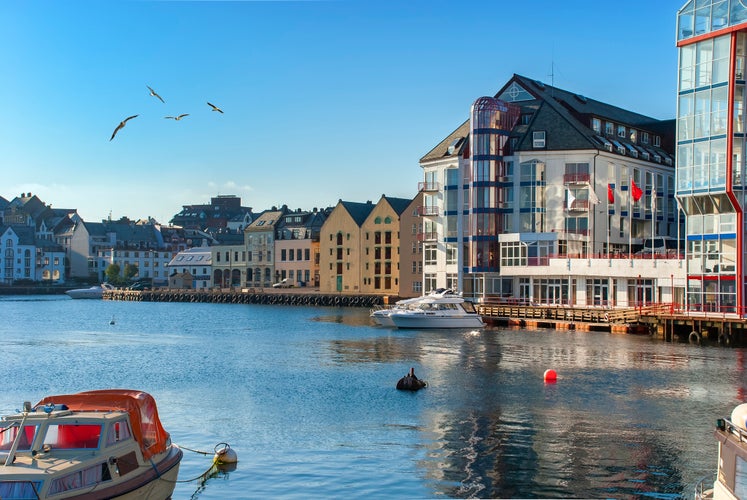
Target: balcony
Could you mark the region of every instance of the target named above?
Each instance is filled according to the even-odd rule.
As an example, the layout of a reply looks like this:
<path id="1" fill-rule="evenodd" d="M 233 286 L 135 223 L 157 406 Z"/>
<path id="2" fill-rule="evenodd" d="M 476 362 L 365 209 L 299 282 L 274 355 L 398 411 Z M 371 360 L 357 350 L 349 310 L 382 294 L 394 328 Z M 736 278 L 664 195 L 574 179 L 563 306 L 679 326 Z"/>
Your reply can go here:
<path id="1" fill-rule="evenodd" d="M 434 231 L 432 232 L 428 232 L 418 233 L 416 237 L 418 242 L 419 241 L 437 241 L 438 239 L 438 233 Z"/>
<path id="2" fill-rule="evenodd" d="M 430 192 L 438 192 L 440 189 L 440 184 L 437 182 L 419 182 L 418 185 L 418 189 L 419 191 Z"/>
<path id="3" fill-rule="evenodd" d="M 589 211 L 589 200 L 580 200 L 576 199 L 571 203 L 570 207 L 566 207 L 567 211 L 570 212 Z"/>
<path id="4" fill-rule="evenodd" d="M 590 174 L 586 173 L 565 173 L 563 179 L 564 177 L 564 184 L 589 184 L 590 180 Z"/>
<path id="5" fill-rule="evenodd" d="M 418 214 L 421 216 L 438 216 L 439 214 L 439 208 L 436 206 L 422 206 L 418 207 Z"/>

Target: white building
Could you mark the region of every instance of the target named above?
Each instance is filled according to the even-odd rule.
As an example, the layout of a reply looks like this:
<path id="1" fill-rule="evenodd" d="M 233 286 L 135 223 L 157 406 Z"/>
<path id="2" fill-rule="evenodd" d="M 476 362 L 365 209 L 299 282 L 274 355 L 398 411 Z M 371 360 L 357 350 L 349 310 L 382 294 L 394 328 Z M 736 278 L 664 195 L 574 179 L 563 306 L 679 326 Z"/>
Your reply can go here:
<path id="1" fill-rule="evenodd" d="M 212 260 L 212 252 L 210 247 L 193 247 L 179 252 L 166 266 L 169 276 L 176 275 L 190 275 L 193 279 L 191 288 L 197 290 L 203 290 L 211 287 Z"/>
<path id="2" fill-rule="evenodd" d="M 660 121 L 520 76 L 515 74 L 494 97 L 482 97 L 473 104 L 469 119 L 420 160 L 425 175 L 423 184 L 424 290 L 453 286 L 476 300 L 516 299 L 542 303 L 628 305 L 642 302 L 682 300 L 684 285 L 680 264 L 664 265 L 656 258 L 647 265 L 636 262 L 645 242 L 657 237 L 680 238 L 682 222 L 674 200 L 673 121 Z M 683 254 L 674 250 L 675 260 Z"/>

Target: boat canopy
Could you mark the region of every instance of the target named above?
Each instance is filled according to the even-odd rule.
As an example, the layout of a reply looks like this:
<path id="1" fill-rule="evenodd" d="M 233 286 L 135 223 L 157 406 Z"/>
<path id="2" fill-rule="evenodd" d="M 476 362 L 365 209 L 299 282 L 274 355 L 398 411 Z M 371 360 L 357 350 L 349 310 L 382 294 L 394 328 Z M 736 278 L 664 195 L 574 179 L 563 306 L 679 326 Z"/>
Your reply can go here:
<path id="1" fill-rule="evenodd" d="M 103 390 L 88 391 L 74 394 L 48 396 L 39 401 L 36 406 L 53 405 L 65 405 L 71 411 L 96 411 L 100 412 L 121 411 L 129 413 L 133 433 L 142 450 L 143 458 L 147 460 L 154 455 L 166 451 L 169 440 L 169 433 L 164 430 L 158 416 L 157 408 L 154 398 L 149 394 L 141 391 L 124 389 L 109 389 Z"/>

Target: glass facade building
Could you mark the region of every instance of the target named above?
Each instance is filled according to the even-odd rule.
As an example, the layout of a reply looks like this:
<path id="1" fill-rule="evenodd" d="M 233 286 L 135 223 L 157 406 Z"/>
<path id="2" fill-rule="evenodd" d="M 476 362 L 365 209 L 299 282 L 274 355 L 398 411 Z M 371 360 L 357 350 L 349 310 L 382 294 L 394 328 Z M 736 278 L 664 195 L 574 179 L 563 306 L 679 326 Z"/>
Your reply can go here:
<path id="1" fill-rule="evenodd" d="M 745 205 L 744 165 L 745 161 L 745 54 L 747 50 L 747 8 L 740 0 L 692 0 L 679 9 L 677 23 L 677 45 L 679 49 L 676 169 L 676 198 L 686 215 L 687 267 L 687 306 L 689 310 L 739 314 L 744 317 L 746 311 L 744 279 L 745 248 L 744 241 L 745 229 L 743 212 Z"/>
<path id="2" fill-rule="evenodd" d="M 469 274 L 480 273 L 497 273 L 499 269 L 499 251 L 498 236 L 506 230 L 503 214 L 511 212 L 513 193 L 512 164 L 503 159 L 509 155 L 509 135 L 521 116 L 519 107 L 491 97 L 481 97 L 473 103 L 470 114 L 471 150 L 471 168 L 467 169 L 468 175 L 464 181 L 467 191 L 464 198 L 468 200 L 466 225 L 468 238 L 464 242 L 464 271 Z"/>

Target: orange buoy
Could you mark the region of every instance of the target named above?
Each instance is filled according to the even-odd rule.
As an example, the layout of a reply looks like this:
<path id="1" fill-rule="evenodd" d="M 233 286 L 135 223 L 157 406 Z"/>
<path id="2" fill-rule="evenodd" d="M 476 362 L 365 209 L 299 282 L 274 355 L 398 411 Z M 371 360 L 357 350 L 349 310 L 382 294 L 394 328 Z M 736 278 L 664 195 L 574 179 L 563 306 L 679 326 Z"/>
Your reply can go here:
<path id="1" fill-rule="evenodd" d="M 552 369 L 549 369 L 544 372 L 544 381 L 547 383 L 555 383 L 557 380 L 557 375 L 556 371 Z"/>

